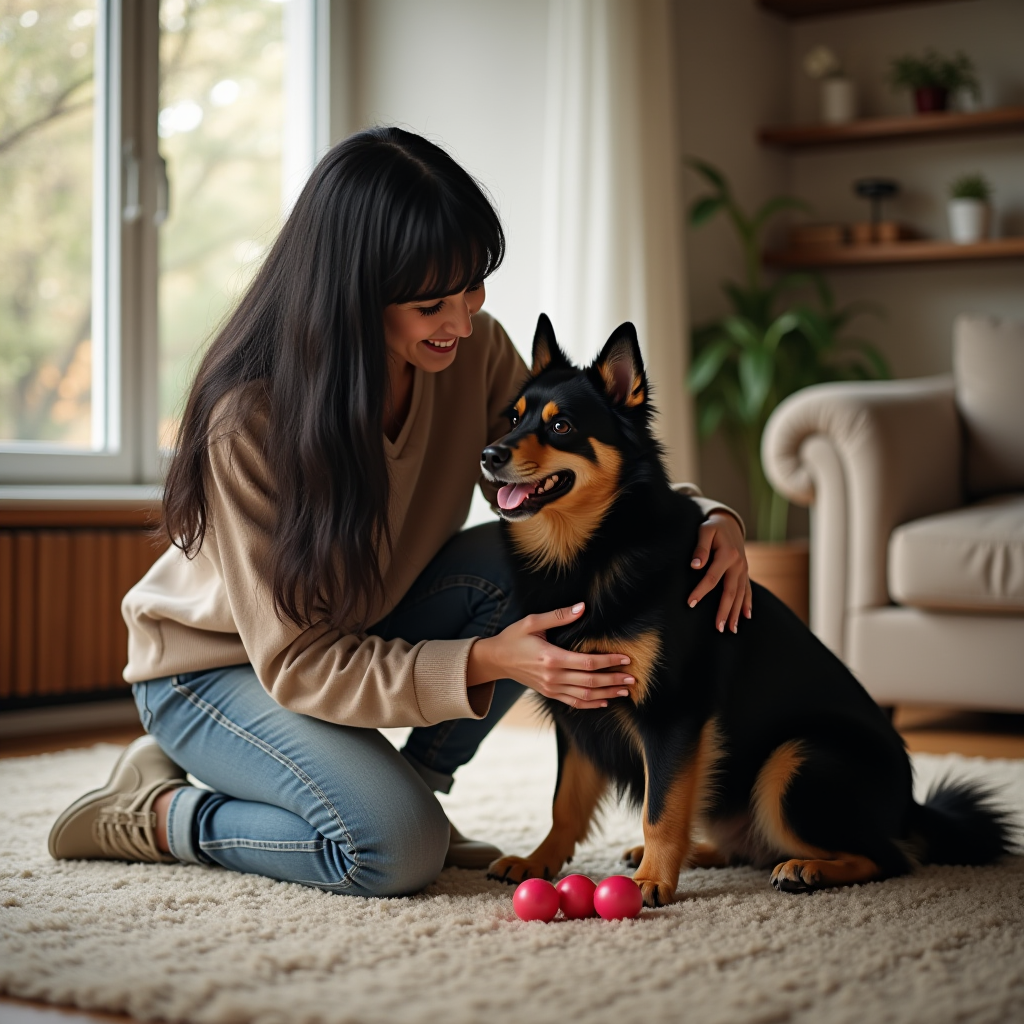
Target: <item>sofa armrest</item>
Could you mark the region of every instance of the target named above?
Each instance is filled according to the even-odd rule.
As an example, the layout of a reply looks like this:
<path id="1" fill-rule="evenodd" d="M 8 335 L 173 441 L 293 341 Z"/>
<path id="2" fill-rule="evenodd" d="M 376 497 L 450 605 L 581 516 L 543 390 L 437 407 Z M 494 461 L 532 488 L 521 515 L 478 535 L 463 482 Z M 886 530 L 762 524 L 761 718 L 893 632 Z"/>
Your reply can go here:
<path id="1" fill-rule="evenodd" d="M 962 467 L 962 430 L 955 403 L 952 377 L 944 376 L 912 380 L 830 383 L 806 388 L 783 401 L 770 417 L 762 438 L 762 459 L 768 479 L 780 494 L 797 503 L 812 507 L 812 625 L 832 648 L 842 654 L 841 630 L 848 610 L 881 606 L 890 603 L 886 581 L 887 548 L 890 532 L 903 522 L 961 506 L 963 502 Z"/>

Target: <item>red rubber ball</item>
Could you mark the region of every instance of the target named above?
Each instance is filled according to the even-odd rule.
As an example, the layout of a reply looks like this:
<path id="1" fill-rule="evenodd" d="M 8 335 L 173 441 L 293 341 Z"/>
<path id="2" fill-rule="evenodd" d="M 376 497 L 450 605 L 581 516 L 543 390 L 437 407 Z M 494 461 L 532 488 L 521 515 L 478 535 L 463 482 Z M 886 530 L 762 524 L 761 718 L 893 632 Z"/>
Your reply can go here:
<path id="1" fill-rule="evenodd" d="M 555 887 L 560 896 L 560 907 L 563 914 L 567 919 L 580 919 L 595 916 L 594 901 L 594 895 L 597 885 L 588 877 L 581 874 L 571 874 L 560 880 Z"/>
<path id="2" fill-rule="evenodd" d="M 641 890 L 631 878 L 623 875 L 613 875 L 602 881 L 596 888 L 594 895 L 594 906 L 598 914 L 605 920 L 615 920 L 637 917 L 643 906 L 643 898 Z"/>
<path id="3" fill-rule="evenodd" d="M 559 893 L 551 883 L 543 879 L 533 878 L 525 880 L 517 886 L 513 896 L 513 906 L 516 916 L 522 921 L 551 921 L 558 912 L 560 903 Z"/>

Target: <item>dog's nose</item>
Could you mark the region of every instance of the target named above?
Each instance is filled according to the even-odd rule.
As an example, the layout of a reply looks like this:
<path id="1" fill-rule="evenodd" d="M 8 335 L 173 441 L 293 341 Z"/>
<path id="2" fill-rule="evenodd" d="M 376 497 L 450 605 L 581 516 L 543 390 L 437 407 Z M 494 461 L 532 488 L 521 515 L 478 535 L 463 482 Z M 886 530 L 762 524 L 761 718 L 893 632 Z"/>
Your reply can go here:
<path id="1" fill-rule="evenodd" d="M 487 447 L 483 450 L 481 461 L 485 469 L 491 472 L 495 472 L 505 465 L 509 460 L 511 453 L 510 449 L 502 445 L 495 444 Z"/>

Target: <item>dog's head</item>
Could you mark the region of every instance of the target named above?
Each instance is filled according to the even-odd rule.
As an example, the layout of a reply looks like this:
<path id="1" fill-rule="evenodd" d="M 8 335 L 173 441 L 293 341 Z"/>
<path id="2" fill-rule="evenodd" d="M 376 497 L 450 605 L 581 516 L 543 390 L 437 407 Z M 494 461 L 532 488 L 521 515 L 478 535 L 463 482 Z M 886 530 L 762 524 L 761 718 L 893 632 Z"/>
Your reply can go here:
<path id="1" fill-rule="evenodd" d="M 483 450 L 481 463 L 485 476 L 498 486 L 499 515 L 511 524 L 515 544 L 539 564 L 569 565 L 599 526 L 618 495 L 630 463 L 655 449 L 649 435 L 649 388 L 635 329 L 630 322 L 617 327 L 590 368 L 575 368 L 558 345 L 550 320 L 541 314 L 534 339 L 532 374 L 508 411 L 512 430 Z"/>

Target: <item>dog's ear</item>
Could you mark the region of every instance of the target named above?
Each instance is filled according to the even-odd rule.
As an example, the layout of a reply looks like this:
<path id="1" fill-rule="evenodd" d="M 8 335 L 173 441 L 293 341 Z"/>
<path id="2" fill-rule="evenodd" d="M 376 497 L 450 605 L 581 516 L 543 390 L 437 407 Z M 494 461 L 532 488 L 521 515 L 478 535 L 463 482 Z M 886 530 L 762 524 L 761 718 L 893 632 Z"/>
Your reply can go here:
<path id="1" fill-rule="evenodd" d="M 551 366 L 569 368 L 571 364 L 558 345 L 552 325 L 546 314 L 540 313 L 533 342 L 531 375 L 536 376 Z"/>
<path id="2" fill-rule="evenodd" d="M 631 322 L 625 322 L 613 332 L 593 365 L 603 382 L 606 393 L 615 404 L 631 408 L 642 405 L 646 402 L 648 386 L 640 348 L 635 328 Z"/>

